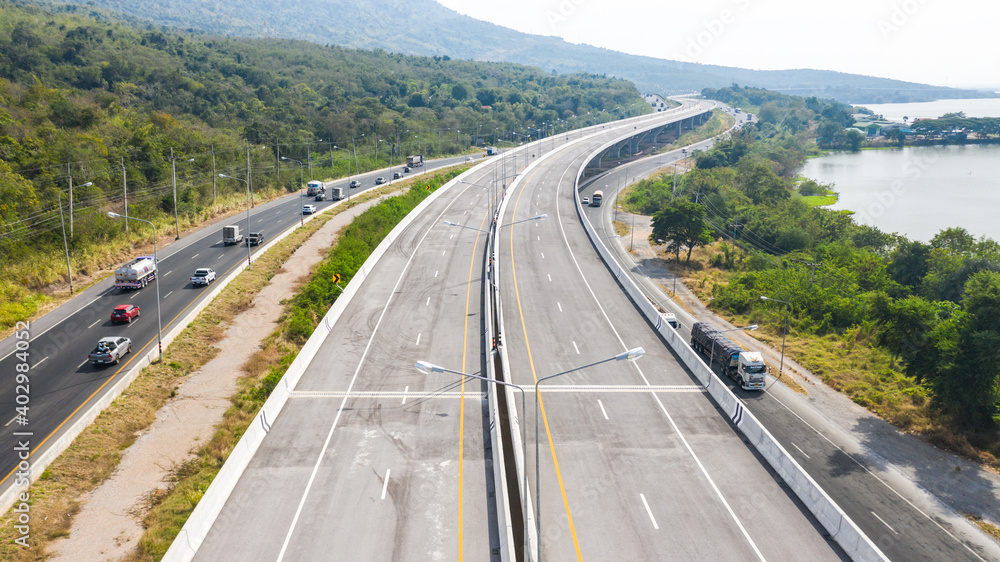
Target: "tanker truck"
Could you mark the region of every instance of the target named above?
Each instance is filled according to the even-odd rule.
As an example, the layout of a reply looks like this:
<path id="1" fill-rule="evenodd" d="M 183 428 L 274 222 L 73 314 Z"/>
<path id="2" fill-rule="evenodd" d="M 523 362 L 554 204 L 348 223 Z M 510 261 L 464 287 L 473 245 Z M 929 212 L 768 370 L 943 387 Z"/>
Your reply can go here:
<path id="1" fill-rule="evenodd" d="M 153 256 L 140 256 L 132 261 L 118 268 L 115 272 L 115 287 L 122 290 L 129 289 L 140 289 L 156 278 L 157 265 Z"/>

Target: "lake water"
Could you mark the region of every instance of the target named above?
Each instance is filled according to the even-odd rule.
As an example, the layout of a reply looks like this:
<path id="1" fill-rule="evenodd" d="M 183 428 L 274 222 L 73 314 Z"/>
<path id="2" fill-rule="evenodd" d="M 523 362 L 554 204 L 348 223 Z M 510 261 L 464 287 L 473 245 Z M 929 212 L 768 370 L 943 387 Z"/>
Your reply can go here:
<path id="1" fill-rule="evenodd" d="M 858 223 L 873 225 L 886 232 L 896 232 L 916 240 L 927 241 L 944 228 L 961 226 L 977 237 L 984 235 L 1000 242 L 1000 145 L 954 145 L 950 146 L 915 147 L 887 150 L 867 150 L 856 153 L 840 152 L 808 160 L 801 175 L 823 183 L 833 183 L 841 198 L 830 208 L 855 210 L 855 219 Z"/>
<path id="2" fill-rule="evenodd" d="M 946 113 L 959 112 L 964 112 L 967 117 L 1000 117 L 1000 98 L 985 98 L 981 99 L 954 99 L 915 103 L 869 104 L 857 104 L 884 116 L 887 120 L 902 121 L 904 116 L 912 120 L 918 118 L 938 118 Z"/>

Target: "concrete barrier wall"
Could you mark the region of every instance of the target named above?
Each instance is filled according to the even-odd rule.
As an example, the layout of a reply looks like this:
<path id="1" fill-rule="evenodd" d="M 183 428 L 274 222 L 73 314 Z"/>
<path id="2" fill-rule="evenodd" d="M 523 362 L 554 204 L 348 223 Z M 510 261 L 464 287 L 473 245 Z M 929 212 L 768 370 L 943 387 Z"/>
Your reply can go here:
<path id="1" fill-rule="evenodd" d="M 375 249 L 316 328 L 243 435 L 165 555 L 163 561 L 188 561 L 194 557 L 249 463 L 307 367 L 356 293 L 391 245 L 414 220 L 432 203 L 469 174 L 470 170 L 453 179 L 435 191 L 423 201 L 397 225 Z"/>
<path id="2" fill-rule="evenodd" d="M 706 364 L 678 333 L 660 318 L 659 312 L 608 250 L 585 215 L 576 189 L 574 195 L 577 210 L 587 233 L 602 259 L 630 298 L 708 392 L 713 399 L 760 454 L 793 491 L 852 560 L 867 561 L 883 561 L 888 560 L 878 548 L 789 454 Z M 588 162 L 613 143 L 609 143 L 591 154 Z M 584 170 L 582 166 L 575 180 L 578 186 Z"/>

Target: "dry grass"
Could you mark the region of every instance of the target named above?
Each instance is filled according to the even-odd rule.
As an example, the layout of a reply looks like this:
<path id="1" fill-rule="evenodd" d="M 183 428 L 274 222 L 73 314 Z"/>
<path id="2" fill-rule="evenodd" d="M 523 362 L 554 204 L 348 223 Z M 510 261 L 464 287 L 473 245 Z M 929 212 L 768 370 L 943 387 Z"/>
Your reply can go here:
<path id="1" fill-rule="evenodd" d="M 988 534 L 996 540 L 1000 540 L 1000 528 L 990 523 L 975 515 L 965 514 L 965 516 L 982 530 Z"/>
<path id="2" fill-rule="evenodd" d="M 10 511 L 0 519 L 0 560 L 37 560 L 45 557 L 45 550 L 52 539 L 67 535 L 84 495 L 97 487 L 113 473 L 121 459 L 121 455 L 155 419 L 156 412 L 169 400 L 186 377 L 218 354 L 213 344 L 219 341 L 230 321 L 249 307 L 255 295 L 263 289 L 296 249 L 329 220 L 349 206 L 343 205 L 334 211 L 323 213 L 281 241 L 255 261 L 253 269 L 241 273 L 171 344 L 165 352 L 165 360 L 145 368 L 128 389 L 105 410 L 42 475 L 31 487 L 32 521 L 30 548 L 23 548 L 12 543 L 15 536 Z M 241 385 L 252 384 L 267 373 L 270 367 L 288 351 L 279 341 L 254 354 L 246 364 L 250 375 Z M 239 436 L 253 415 L 236 411 L 238 415 L 227 414 L 222 432 Z M 214 439 L 206 446 L 205 455 L 221 463 L 231 449 L 230 443 Z M 168 501 L 172 495 L 160 490 L 145 499 L 150 508 Z M 190 470 L 192 462 L 177 468 L 175 478 L 181 478 Z M 195 502 L 202 492 L 187 490 L 185 498 Z M 352 206 L 375 195 L 352 197 Z"/>
<path id="3" fill-rule="evenodd" d="M 631 231 L 629 225 L 623 221 L 613 221 L 613 224 L 616 234 L 622 237 L 627 236 Z"/>

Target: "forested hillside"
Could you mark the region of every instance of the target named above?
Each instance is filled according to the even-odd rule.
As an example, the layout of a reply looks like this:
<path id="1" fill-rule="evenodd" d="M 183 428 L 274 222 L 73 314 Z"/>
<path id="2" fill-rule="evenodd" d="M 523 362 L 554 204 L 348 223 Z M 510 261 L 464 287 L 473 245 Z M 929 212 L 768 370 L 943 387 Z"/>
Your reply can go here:
<path id="1" fill-rule="evenodd" d="M 299 188 L 299 165 L 286 163 L 278 169 L 278 154 L 312 164 L 314 175 L 346 175 L 347 169 L 372 169 L 408 153 L 438 154 L 463 152 L 473 145 L 502 142 L 614 118 L 630 112 L 650 111 L 631 83 L 592 75 L 556 75 L 520 65 L 468 62 L 361 51 L 290 40 L 232 39 L 132 26 L 63 13 L 55 14 L 0 0 L 0 264 L 1 324 L 30 313 L 35 304 L 19 287 L 41 289 L 66 277 L 59 209 L 60 191 L 68 230 L 69 175 L 75 185 L 73 222 L 68 251 L 78 273 L 112 265 L 130 252 L 122 222 L 106 220 L 105 210 L 122 210 L 126 188 L 130 214 L 151 220 L 173 219 L 171 157 L 177 169 L 177 207 L 183 224 L 193 224 L 226 210 L 244 186 L 236 182 L 215 182 L 217 172 L 243 176 L 250 158 L 254 191 Z M 10 310 L 10 303 L 26 303 L 24 309 Z"/>
<path id="2" fill-rule="evenodd" d="M 216 34 L 246 37 L 281 37 L 366 49 L 380 48 L 407 54 L 522 63 L 560 72 L 590 72 L 620 77 L 635 82 L 642 90 L 667 94 L 697 91 L 707 87 L 718 88 L 737 83 L 806 96 L 815 95 L 856 103 L 879 103 L 990 96 L 994 93 L 941 87 L 863 75 L 813 69 L 755 70 L 633 55 L 584 44 L 572 44 L 557 37 L 526 34 L 460 14 L 432 0 L 299 0 L 292 2 L 274 2 L 267 0 L 242 0 L 236 4 L 208 0 L 189 0 L 182 2 L 165 2 L 154 0 L 26 0 L 35 3 L 85 13 L 97 8 L 120 17 L 136 17 L 161 25 L 195 29 Z M 553 14 L 574 9 L 582 0 L 552 2 Z M 649 16 L 669 19 L 671 11 L 666 7 Z"/>

